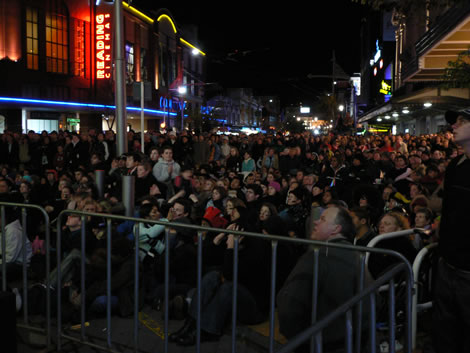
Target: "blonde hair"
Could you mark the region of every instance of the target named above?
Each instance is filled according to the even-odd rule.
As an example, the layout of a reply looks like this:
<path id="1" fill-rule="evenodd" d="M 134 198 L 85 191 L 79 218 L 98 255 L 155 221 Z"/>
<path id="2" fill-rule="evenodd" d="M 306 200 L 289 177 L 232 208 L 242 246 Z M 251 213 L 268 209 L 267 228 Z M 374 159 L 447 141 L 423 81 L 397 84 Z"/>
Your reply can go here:
<path id="1" fill-rule="evenodd" d="M 410 224 L 408 220 L 404 214 L 400 212 L 395 211 L 391 211 L 386 213 L 380 218 L 379 223 L 385 216 L 389 216 L 393 218 L 400 229 L 401 230 L 409 229 L 410 228 Z"/>

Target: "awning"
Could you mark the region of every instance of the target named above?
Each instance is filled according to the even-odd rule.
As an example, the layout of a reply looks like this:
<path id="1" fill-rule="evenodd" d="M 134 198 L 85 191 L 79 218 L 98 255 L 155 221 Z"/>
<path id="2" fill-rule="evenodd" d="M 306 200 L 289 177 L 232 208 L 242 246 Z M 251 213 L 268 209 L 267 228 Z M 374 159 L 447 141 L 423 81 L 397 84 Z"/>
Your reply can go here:
<path id="1" fill-rule="evenodd" d="M 462 110 L 470 108 L 470 93 L 469 89 L 452 89 L 446 90 L 439 88 L 428 88 L 398 97 L 392 97 L 390 101 L 367 112 L 358 119 L 358 123 L 363 123 L 372 119 L 381 118 L 384 122 L 388 121 L 391 123 L 401 120 L 423 116 L 441 115 L 448 110 Z"/>

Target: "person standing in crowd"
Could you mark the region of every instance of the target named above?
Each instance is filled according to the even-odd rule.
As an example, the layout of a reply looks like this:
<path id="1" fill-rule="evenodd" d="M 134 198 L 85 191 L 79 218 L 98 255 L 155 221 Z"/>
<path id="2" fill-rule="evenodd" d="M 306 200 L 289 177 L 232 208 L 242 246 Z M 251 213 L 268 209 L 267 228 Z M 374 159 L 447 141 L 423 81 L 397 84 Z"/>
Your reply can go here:
<path id="1" fill-rule="evenodd" d="M 439 249 L 440 259 L 435 288 L 434 299 L 433 332 L 434 346 L 436 353 L 453 353 L 470 351 L 470 303 L 470 237 L 468 224 L 470 189 L 470 117 L 469 113 L 448 111 L 445 116 L 447 121 L 452 127 L 454 131 L 455 142 L 462 146 L 464 153 L 453 159 L 447 167 L 444 182 L 444 191 L 441 220 L 439 232 Z"/>

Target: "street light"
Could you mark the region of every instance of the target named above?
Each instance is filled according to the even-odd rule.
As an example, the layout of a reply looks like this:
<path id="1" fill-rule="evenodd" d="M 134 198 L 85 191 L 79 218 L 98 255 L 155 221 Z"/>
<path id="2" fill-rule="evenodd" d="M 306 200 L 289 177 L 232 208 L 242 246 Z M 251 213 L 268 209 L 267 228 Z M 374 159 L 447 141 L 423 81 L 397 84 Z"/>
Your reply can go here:
<path id="1" fill-rule="evenodd" d="M 338 108 L 340 112 L 343 112 L 344 110 L 344 105 L 339 105 L 339 107 Z"/>
<path id="2" fill-rule="evenodd" d="M 180 105 L 181 113 L 181 132 L 183 131 L 184 127 L 184 100 L 183 96 L 187 93 L 187 87 L 185 86 L 179 86 L 178 89 L 178 93 L 180 94 L 181 102 L 181 107 Z"/>

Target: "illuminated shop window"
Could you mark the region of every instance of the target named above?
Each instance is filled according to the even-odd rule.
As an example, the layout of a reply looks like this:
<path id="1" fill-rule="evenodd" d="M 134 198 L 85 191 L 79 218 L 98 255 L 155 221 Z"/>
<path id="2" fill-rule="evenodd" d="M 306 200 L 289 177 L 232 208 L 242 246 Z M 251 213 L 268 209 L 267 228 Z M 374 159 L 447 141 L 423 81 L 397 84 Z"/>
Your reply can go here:
<path id="1" fill-rule="evenodd" d="M 134 47 L 131 43 L 126 43 L 125 47 L 126 63 L 126 83 L 133 83 L 134 81 Z"/>
<path id="2" fill-rule="evenodd" d="M 46 14 L 46 68 L 47 72 L 51 72 L 64 74 L 68 74 L 68 27 L 66 10 L 60 1 L 51 1 L 50 5 Z"/>
<path id="3" fill-rule="evenodd" d="M 26 43 L 27 65 L 27 69 L 38 70 L 38 10 L 28 7 L 26 10 Z"/>
<path id="4" fill-rule="evenodd" d="M 74 57 L 73 72 L 75 76 L 85 77 L 85 22 L 77 19 L 75 22 L 75 33 Z"/>

